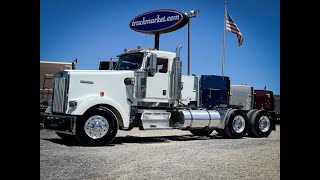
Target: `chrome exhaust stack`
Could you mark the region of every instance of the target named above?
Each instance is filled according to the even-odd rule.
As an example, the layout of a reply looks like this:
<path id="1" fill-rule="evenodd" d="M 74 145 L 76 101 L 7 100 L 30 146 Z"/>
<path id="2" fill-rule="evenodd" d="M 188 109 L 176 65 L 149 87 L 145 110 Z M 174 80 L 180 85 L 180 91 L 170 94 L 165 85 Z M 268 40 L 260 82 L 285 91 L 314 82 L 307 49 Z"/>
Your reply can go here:
<path id="1" fill-rule="evenodd" d="M 180 51 L 182 47 L 182 43 L 181 45 L 180 43 L 176 49 L 176 56 L 173 60 L 172 67 L 172 71 L 170 75 L 171 80 L 170 82 L 171 90 L 171 94 L 170 96 L 174 103 L 174 107 L 178 107 L 179 106 L 179 102 L 181 99 L 182 81 L 182 63 L 180 60 Z"/>
<path id="2" fill-rule="evenodd" d="M 179 44 L 176 49 L 176 58 L 177 56 L 180 60 L 180 51 L 182 47 L 182 44 Z"/>

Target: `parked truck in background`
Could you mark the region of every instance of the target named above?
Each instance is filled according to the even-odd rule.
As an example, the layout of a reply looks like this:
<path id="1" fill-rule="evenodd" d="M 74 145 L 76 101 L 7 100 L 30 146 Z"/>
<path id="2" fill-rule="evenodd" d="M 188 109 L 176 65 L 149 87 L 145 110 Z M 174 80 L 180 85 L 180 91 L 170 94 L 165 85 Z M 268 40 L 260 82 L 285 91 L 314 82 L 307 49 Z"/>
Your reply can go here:
<path id="1" fill-rule="evenodd" d="M 40 121 L 42 124 L 42 115 L 45 110 L 46 110 L 51 99 L 53 94 L 53 75 L 58 72 L 67 69 L 75 69 L 77 60 L 72 61 L 74 62 L 62 62 L 44 61 L 40 61 Z"/>
<path id="2" fill-rule="evenodd" d="M 275 110 L 275 100 L 274 96 L 273 91 L 272 91 L 265 89 L 255 89 L 254 92 L 254 108 L 257 109 L 263 109 L 267 111 L 273 120 L 274 119 L 276 123 L 276 120 L 277 118 Z"/>
<path id="3" fill-rule="evenodd" d="M 252 122 L 244 110 L 228 107 L 224 105 L 229 100 L 222 98 L 220 102 L 213 102 L 211 98 L 216 96 L 216 92 L 223 94 L 227 93 L 217 90 L 212 80 L 213 76 L 209 75 L 195 76 L 182 75 L 182 63 L 180 56 L 181 45 L 179 45 L 175 53 L 153 49 L 143 49 L 139 47 L 119 54 L 115 70 L 65 70 L 54 74 L 52 103 L 48 107 L 43 117 L 44 128 L 55 131 L 63 140 L 76 140 L 85 145 L 107 145 L 115 138 L 118 130 L 130 130 L 137 127 L 141 130 L 166 129 L 177 129 L 190 131 L 193 135 L 202 136 L 207 136 L 215 130 L 226 138 L 242 138 L 247 132 Z M 253 126 L 262 126 L 269 124 L 261 131 L 262 135 L 258 133 L 257 137 L 267 137 L 274 128 L 272 120 L 267 115 L 264 121 L 259 121 Z"/>
<path id="4" fill-rule="evenodd" d="M 276 114 L 276 120 L 278 121 L 276 121 L 279 125 L 280 123 L 280 94 L 274 94 L 274 110 Z"/>
<path id="5" fill-rule="evenodd" d="M 116 65 L 116 61 L 112 61 L 112 58 L 111 60 L 107 60 L 101 61 L 99 63 L 99 70 L 111 70 L 115 69 Z"/>

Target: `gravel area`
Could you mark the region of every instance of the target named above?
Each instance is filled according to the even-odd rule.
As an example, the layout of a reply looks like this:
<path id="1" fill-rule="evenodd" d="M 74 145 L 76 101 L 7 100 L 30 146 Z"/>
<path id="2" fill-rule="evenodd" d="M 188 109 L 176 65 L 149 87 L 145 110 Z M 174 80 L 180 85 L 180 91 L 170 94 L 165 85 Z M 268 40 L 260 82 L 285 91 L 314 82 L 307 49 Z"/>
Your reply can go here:
<path id="1" fill-rule="evenodd" d="M 139 131 L 137 128 L 130 131 L 119 131 L 115 139 L 111 145 L 99 147 L 84 147 L 77 144 L 65 144 L 54 132 L 40 129 L 40 179 L 45 180 L 57 179 L 76 180 L 99 180 L 103 179 L 118 180 L 133 180 L 137 179 L 154 180 L 162 180 L 166 179 L 177 180 L 183 179 L 190 180 L 199 180 L 203 179 L 218 180 L 242 179 L 263 180 L 276 180 L 280 179 L 280 125 L 277 125 L 276 130 L 271 133 L 269 137 L 265 138 L 255 138 L 245 137 L 241 139 L 224 139 L 217 135 L 215 131 L 208 137 L 192 136 L 189 131 L 173 130 L 159 130 Z"/>

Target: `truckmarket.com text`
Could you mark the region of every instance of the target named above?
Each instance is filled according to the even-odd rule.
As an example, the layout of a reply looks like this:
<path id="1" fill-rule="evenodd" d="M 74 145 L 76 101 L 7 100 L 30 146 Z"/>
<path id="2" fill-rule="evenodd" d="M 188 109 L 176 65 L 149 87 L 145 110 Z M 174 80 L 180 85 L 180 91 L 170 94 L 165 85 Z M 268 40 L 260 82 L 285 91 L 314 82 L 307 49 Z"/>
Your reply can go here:
<path id="1" fill-rule="evenodd" d="M 132 22 L 132 26 L 138 26 L 147 24 L 151 24 L 163 22 L 172 21 L 180 20 L 180 15 L 170 16 L 166 18 L 165 16 L 160 18 L 160 15 L 157 15 L 157 18 L 151 19 L 147 19 L 146 21 L 144 16 L 141 21 L 134 21 Z"/>

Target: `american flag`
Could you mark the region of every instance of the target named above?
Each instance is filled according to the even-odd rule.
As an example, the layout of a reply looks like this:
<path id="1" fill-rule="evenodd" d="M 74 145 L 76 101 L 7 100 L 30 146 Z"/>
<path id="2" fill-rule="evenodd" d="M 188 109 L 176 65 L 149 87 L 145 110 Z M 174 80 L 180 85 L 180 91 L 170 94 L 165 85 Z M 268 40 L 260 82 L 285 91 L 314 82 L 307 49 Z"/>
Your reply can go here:
<path id="1" fill-rule="evenodd" d="M 239 47 L 241 45 L 243 41 L 243 37 L 239 29 L 227 11 L 226 29 L 226 30 L 231 32 L 237 35 L 238 43 Z"/>

